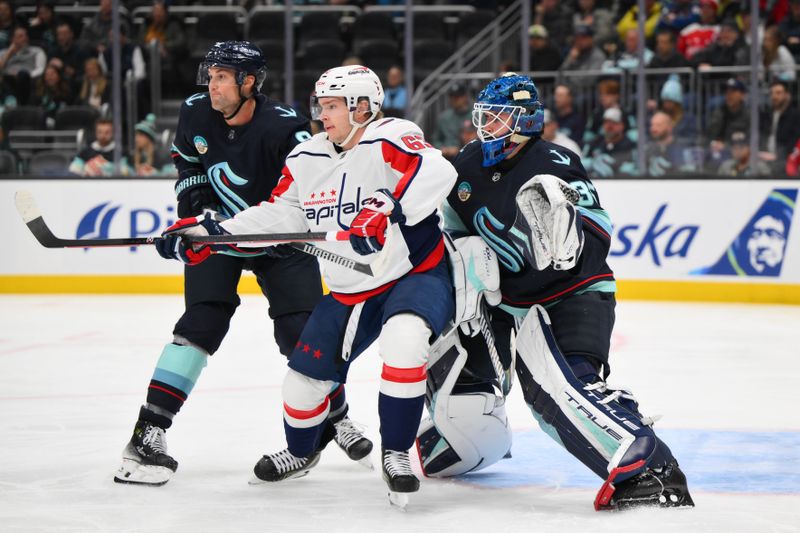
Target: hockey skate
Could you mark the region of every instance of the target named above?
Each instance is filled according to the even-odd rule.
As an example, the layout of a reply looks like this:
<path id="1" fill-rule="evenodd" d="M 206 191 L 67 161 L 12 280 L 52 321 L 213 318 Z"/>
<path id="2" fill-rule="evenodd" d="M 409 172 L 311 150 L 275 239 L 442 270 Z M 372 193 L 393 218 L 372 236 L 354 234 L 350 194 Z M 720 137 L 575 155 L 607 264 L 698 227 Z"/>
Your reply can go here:
<path id="1" fill-rule="evenodd" d="M 681 507 L 686 506 L 693 507 L 694 503 L 689 493 L 685 476 L 679 467 L 677 461 L 673 460 L 664 467 L 655 469 L 648 468 L 643 472 L 633 477 L 620 482 L 616 487 L 613 483 L 614 472 L 600 490 L 595 501 L 595 510 L 623 510 L 642 506 L 663 507 Z"/>
<path id="2" fill-rule="evenodd" d="M 418 478 L 412 473 L 408 452 L 382 449 L 382 476 L 389 489 L 389 495 L 390 504 L 404 511 L 408 503 L 408 494 L 419 490 L 420 483 Z"/>
<path id="3" fill-rule="evenodd" d="M 167 447 L 164 429 L 154 425 L 147 421 L 139 420 L 136 425 L 131 439 L 123 451 L 123 461 L 114 478 L 116 483 L 138 484 L 158 486 L 167 483 L 176 470 L 178 465 L 177 461 L 167 454 Z"/>
<path id="4" fill-rule="evenodd" d="M 369 456 L 373 448 L 373 444 L 369 439 L 365 437 L 360 427 L 349 418 L 345 416 L 343 419 L 334 424 L 335 432 L 334 439 L 338 445 L 347 455 L 351 460 L 356 461 L 363 466 L 369 469 L 374 469 Z"/>
<path id="5" fill-rule="evenodd" d="M 260 484 L 263 482 L 275 482 L 287 479 L 297 478 L 305 476 L 313 467 L 317 465 L 320 459 L 320 452 L 316 451 L 308 457 L 304 458 L 295 457 L 287 448 L 277 453 L 263 456 L 257 463 L 254 468 L 255 480 L 251 481 L 251 484 Z"/>

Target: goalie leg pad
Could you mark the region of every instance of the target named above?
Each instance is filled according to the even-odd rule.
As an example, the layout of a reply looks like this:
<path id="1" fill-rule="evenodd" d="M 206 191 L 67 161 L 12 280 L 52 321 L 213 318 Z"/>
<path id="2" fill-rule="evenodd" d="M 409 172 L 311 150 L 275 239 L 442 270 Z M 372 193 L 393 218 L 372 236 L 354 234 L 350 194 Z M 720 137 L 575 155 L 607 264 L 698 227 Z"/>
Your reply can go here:
<path id="1" fill-rule="evenodd" d="M 613 472 L 617 483 L 642 472 L 656 455 L 658 440 L 650 426 L 652 422 L 642 417 L 635 408 L 635 402 L 620 402 L 620 391 L 607 395 L 604 382 L 588 385 L 577 379 L 556 343 L 546 311 L 540 306 L 533 306 L 523 322 L 517 337 L 518 371 L 526 401 L 545 432 L 556 440 L 603 479 Z"/>
<path id="2" fill-rule="evenodd" d="M 417 434 L 416 444 L 423 473 L 430 477 L 445 477 L 463 474 L 488 467 L 507 455 L 511 446 L 511 437 L 504 406 L 504 399 L 490 392 L 474 392 L 463 394 L 451 394 L 467 359 L 467 354 L 454 335 L 455 344 L 433 362 L 428 371 L 428 408 L 430 417 L 423 421 Z"/>

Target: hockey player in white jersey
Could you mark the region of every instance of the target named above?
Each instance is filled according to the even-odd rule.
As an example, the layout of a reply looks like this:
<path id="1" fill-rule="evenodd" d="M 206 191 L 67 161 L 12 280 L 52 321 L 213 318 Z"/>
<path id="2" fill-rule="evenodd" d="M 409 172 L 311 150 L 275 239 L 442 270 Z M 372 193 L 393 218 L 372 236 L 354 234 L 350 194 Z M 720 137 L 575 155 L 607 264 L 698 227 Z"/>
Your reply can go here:
<path id="1" fill-rule="evenodd" d="M 219 250 L 219 245 L 193 249 L 180 235 L 235 234 L 317 231 L 349 231 L 350 248 L 340 243 L 322 243 L 318 246 L 354 258 L 379 259 L 384 268 L 376 269 L 372 277 L 331 262 L 321 261 L 323 276 L 331 291 L 314 309 L 291 356 L 283 386 L 284 424 L 288 448 L 263 457 L 254 468 L 256 476 L 263 481 L 277 481 L 306 474 L 319 461 L 317 447 L 329 409 L 328 394 L 346 380 L 349 365 L 377 338 L 383 363 L 378 404 L 381 427 L 383 476 L 394 496 L 418 490 L 419 482 L 410 467 L 408 451 L 413 444 L 423 408 L 426 383 L 426 366 L 430 342 L 439 335 L 454 313 L 453 294 L 437 209 L 455 183 L 456 171 L 426 140 L 417 124 L 396 118 L 383 118 L 380 110 L 384 95 L 378 76 L 364 66 L 346 66 L 327 70 L 316 83 L 311 114 L 322 122 L 325 131 L 294 148 L 287 158 L 281 178 L 270 199 L 219 224 L 207 216 L 181 220 L 164 233 L 174 244 L 174 256 L 202 257 Z"/>

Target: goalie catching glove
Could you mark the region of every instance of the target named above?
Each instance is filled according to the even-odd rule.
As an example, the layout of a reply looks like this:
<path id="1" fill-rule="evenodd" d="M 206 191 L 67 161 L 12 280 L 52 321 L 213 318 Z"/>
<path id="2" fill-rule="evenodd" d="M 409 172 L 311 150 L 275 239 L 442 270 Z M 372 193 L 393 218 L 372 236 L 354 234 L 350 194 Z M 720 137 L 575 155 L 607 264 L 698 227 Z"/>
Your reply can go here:
<path id="1" fill-rule="evenodd" d="M 162 233 L 162 238 L 156 241 L 155 245 L 159 255 L 166 259 L 176 259 L 188 265 L 197 265 L 206 259 L 220 248 L 228 248 L 228 245 L 191 244 L 191 237 L 198 237 L 212 235 L 222 235 L 230 233 L 222 229 L 215 217 L 213 212 L 207 211 L 199 216 L 180 219 Z"/>
<path id="2" fill-rule="evenodd" d="M 552 175 L 543 174 L 534 176 L 520 188 L 516 196 L 518 212 L 509 236 L 531 265 L 538 270 L 543 270 L 551 266 L 556 270 L 569 270 L 576 265 L 583 247 L 584 239 L 580 214 L 574 205 L 579 198 L 578 193 L 562 180 Z"/>
<path id="3" fill-rule="evenodd" d="M 401 206 L 388 189 L 379 189 L 364 201 L 364 206 L 352 221 L 350 228 L 350 242 L 353 249 L 361 255 L 368 255 L 382 250 L 386 240 L 386 234 L 389 223 L 401 223 L 405 221 Z"/>

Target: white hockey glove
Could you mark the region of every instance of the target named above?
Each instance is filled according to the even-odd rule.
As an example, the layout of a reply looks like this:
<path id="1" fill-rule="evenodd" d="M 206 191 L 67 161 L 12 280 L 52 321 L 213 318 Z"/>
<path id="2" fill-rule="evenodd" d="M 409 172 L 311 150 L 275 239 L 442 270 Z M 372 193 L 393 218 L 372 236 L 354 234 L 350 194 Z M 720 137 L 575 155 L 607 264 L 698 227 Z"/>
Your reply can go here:
<path id="1" fill-rule="evenodd" d="M 554 175 L 535 175 L 518 190 L 516 197 L 518 212 L 509 236 L 534 268 L 541 271 L 552 265 L 555 270 L 567 270 L 575 266 L 582 250 L 584 239 L 579 213 L 573 204 L 578 201 L 580 195 L 565 182 Z"/>
<path id="2" fill-rule="evenodd" d="M 480 330 L 479 320 L 482 312 L 481 299 L 485 298 L 488 304 L 492 306 L 499 305 L 501 300 L 500 287 L 499 268 L 495 252 L 488 246 L 482 238 L 476 236 L 464 237 L 451 242 L 450 236 L 445 236 L 445 241 L 448 251 L 455 291 L 456 309 L 454 321 L 467 336 L 474 337 Z"/>

